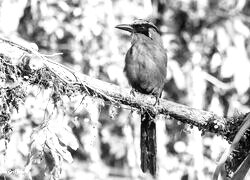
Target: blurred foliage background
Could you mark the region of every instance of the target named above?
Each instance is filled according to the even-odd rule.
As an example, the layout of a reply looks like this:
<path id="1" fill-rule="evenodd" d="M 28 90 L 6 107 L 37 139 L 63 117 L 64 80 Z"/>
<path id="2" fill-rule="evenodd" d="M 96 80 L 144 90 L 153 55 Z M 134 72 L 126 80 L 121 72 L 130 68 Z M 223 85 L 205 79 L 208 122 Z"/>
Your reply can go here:
<path id="1" fill-rule="evenodd" d="M 249 59 L 250 51 L 249 31 L 250 23 L 250 1 L 245 0 L 115 0 L 1 0 L 0 4 L 0 29 L 1 35 L 18 42 L 39 48 L 44 54 L 63 53 L 59 56 L 51 57 L 56 61 L 90 76 L 125 87 L 130 87 L 123 72 L 125 54 L 131 44 L 129 35 L 114 28 L 116 24 L 132 22 L 136 18 L 148 18 L 159 27 L 168 56 L 167 82 L 164 89 L 163 98 L 197 108 L 212 111 L 221 116 L 232 116 L 236 113 L 249 111 L 250 100 L 249 96 L 250 88 L 250 63 Z M 65 179 L 152 179 L 149 175 L 142 173 L 140 169 L 140 154 L 139 150 L 140 120 L 138 112 L 131 112 L 130 108 L 100 103 L 98 99 L 88 97 L 84 99 L 79 93 L 70 99 L 64 96 L 56 108 L 51 99 L 52 91 L 36 87 L 26 86 L 24 90 L 25 97 L 21 98 L 22 102 L 17 111 L 9 108 L 10 120 L 1 127 L 0 144 L 0 179 L 27 179 L 24 169 L 30 170 L 30 174 L 35 180 L 56 178 Z M 221 138 L 208 133 L 202 136 L 197 129 L 160 116 L 157 119 L 158 165 L 158 179 L 176 179 L 185 180 L 210 179 L 216 165 L 216 161 L 228 144 Z M 63 149 L 53 140 L 50 144 L 59 155 L 57 159 L 43 147 L 44 156 L 38 153 L 44 138 L 55 136 L 67 145 L 67 149 Z M 47 130 L 40 128 L 46 124 Z"/>

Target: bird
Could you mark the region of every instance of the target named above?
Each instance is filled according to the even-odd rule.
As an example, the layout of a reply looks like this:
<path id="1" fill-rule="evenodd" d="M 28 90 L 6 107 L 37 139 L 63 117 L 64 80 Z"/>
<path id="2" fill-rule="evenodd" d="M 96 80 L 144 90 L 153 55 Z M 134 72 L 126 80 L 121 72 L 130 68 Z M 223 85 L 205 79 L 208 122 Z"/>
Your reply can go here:
<path id="1" fill-rule="evenodd" d="M 150 21 L 141 19 L 137 19 L 130 24 L 120 24 L 116 26 L 116 28 L 127 31 L 131 33 L 131 46 L 127 52 L 125 58 L 125 64 L 124 71 L 129 83 L 135 91 L 137 91 L 143 94 L 150 94 L 156 97 L 156 101 L 155 105 L 158 103 L 162 93 L 164 85 L 166 81 L 167 67 L 167 54 L 162 42 L 159 29 Z M 144 173 L 149 171 L 149 172 L 154 178 L 156 175 L 156 155 L 157 151 L 156 136 L 156 125 L 154 121 L 155 117 L 156 116 L 146 111 L 141 113 L 141 135 L 140 139 L 141 157 L 141 168 Z"/>

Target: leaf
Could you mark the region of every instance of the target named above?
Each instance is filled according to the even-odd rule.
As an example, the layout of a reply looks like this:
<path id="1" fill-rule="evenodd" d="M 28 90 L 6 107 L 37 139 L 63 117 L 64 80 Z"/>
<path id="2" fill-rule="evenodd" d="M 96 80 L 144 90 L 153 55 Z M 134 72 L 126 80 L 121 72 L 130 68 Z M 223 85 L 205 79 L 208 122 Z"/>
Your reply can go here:
<path id="1" fill-rule="evenodd" d="M 44 151 L 44 158 L 47 166 L 50 172 L 56 167 L 56 163 L 55 159 L 50 150 L 51 149 L 45 148 L 44 149 L 43 153 Z"/>
<path id="2" fill-rule="evenodd" d="M 65 146 L 69 146 L 74 150 L 76 150 L 79 146 L 79 144 L 77 140 L 73 134 L 69 126 L 63 122 L 63 117 L 58 117 L 57 120 L 51 121 L 50 122 L 48 127 L 50 131 L 54 133 L 55 134 L 51 135 L 52 137 L 57 139 L 60 144 Z"/>
<path id="3" fill-rule="evenodd" d="M 60 142 L 64 141 L 66 143 L 70 144 L 66 138 L 61 138 L 62 140 L 63 141 L 59 140 L 58 136 L 46 126 L 39 129 L 35 132 L 34 132 L 32 136 L 31 152 L 32 161 L 36 161 L 36 159 L 41 158 L 49 154 L 49 152 L 51 153 L 55 161 L 55 165 L 59 165 L 59 161 L 60 157 L 71 163 L 73 159 L 65 144 Z M 78 143 L 77 142 L 73 140 L 71 144 L 72 148 L 73 149 L 77 149 L 78 145 Z M 65 134 L 63 134 L 69 136 L 71 140 L 75 139 L 73 135 L 69 133 Z M 64 131 L 64 133 L 66 132 L 68 131 Z"/>
<path id="4" fill-rule="evenodd" d="M 31 151 L 33 150 L 42 151 L 43 149 L 44 144 L 46 140 L 46 135 L 47 133 L 45 129 L 39 129 L 41 128 L 37 129 L 38 130 L 34 131 L 31 137 Z"/>
<path id="5" fill-rule="evenodd" d="M 73 159 L 70 153 L 67 149 L 67 147 L 61 144 L 60 143 L 58 138 L 54 133 L 50 132 L 46 141 L 46 144 L 49 148 L 50 149 L 53 156 L 56 157 L 57 153 L 59 155 L 68 162 L 71 163 L 73 162 Z"/>

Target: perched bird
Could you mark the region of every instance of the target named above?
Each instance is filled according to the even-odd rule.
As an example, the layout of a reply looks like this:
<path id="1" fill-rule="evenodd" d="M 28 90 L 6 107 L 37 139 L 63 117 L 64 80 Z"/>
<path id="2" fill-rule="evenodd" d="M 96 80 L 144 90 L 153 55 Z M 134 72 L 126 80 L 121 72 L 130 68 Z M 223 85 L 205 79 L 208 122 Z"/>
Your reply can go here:
<path id="1" fill-rule="evenodd" d="M 146 94 L 153 94 L 156 98 L 156 102 L 157 104 L 162 93 L 166 78 L 167 56 L 166 52 L 164 49 L 158 28 L 152 23 L 146 20 L 136 20 L 131 24 L 121 24 L 116 26 L 116 28 L 127 31 L 131 32 L 132 39 L 131 46 L 128 51 L 125 58 L 125 66 L 124 70 L 130 84 L 133 88 L 141 93 Z M 154 177 L 156 174 L 156 153 L 157 149 L 156 140 L 156 128 L 154 120 L 155 117 L 147 112 L 143 112 L 141 116 L 141 140 L 140 144 L 141 148 L 141 168 L 143 172 L 149 171 Z"/>

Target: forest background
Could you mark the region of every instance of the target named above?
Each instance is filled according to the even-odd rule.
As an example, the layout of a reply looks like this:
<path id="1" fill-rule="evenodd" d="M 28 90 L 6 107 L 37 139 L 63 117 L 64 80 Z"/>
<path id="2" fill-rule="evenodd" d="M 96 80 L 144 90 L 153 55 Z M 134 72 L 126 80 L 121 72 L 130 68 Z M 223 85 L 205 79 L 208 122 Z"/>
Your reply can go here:
<path id="1" fill-rule="evenodd" d="M 160 30 L 164 46 L 168 55 L 167 82 L 164 88 L 163 98 L 178 103 L 213 112 L 220 116 L 232 116 L 238 113 L 244 113 L 249 111 L 250 100 L 249 96 L 250 88 L 250 28 L 250 1 L 244 0 L 150 0 L 44 0 L 1 0 L 0 5 L 0 30 L 1 36 L 37 49 L 44 54 L 63 53 L 52 57 L 54 61 L 95 78 L 116 84 L 122 87 L 129 87 L 127 80 L 123 72 L 125 54 L 130 46 L 130 35 L 114 28 L 117 24 L 130 23 L 136 18 L 150 18 Z M 57 106 L 53 102 L 53 91 L 36 86 L 24 85 L 19 93 L 24 96 L 15 102 L 18 107 L 5 107 L 6 99 L 6 72 L 1 68 L 0 74 L 1 80 L 1 95 L 0 174 L 0 179 L 26 179 L 25 170 L 29 170 L 30 176 L 37 180 L 54 178 L 69 179 L 125 179 L 152 179 L 149 175 L 142 173 L 140 169 L 140 154 L 139 150 L 140 122 L 138 112 L 132 110 L 128 107 L 105 104 L 94 97 L 85 97 L 81 94 L 76 94 L 71 97 L 63 96 Z M 210 133 L 201 134 L 198 129 L 173 120 L 166 120 L 160 116 L 157 120 L 158 163 L 158 179 L 194 180 L 199 179 L 210 179 L 217 161 L 224 149 L 228 146 L 227 142 L 220 137 Z M 57 150 L 62 149 L 63 153 L 55 155 L 47 152 L 48 157 L 44 157 L 36 151 L 40 146 L 39 142 L 48 134 L 52 137 L 56 137 L 67 145 L 66 150 L 53 142 L 49 144 Z M 3 48 L 3 42 L 0 42 L 0 58 L 2 63 L 7 50 Z M 10 75 L 9 79 L 16 83 L 17 78 Z M 5 114 L 9 115 L 8 120 L 2 118 Z M 47 131 L 41 128 L 47 126 Z M 43 149 L 45 156 L 47 151 Z"/>

